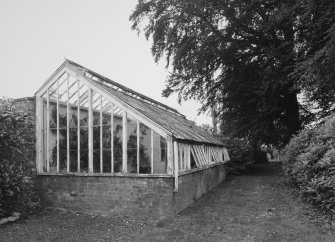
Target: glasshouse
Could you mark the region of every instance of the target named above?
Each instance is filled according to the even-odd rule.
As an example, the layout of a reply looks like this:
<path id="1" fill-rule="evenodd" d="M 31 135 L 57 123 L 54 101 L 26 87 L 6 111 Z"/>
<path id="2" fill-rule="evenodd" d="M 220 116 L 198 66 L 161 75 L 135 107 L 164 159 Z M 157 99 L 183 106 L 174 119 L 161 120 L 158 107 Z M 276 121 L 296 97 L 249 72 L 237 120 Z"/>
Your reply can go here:
<path id="1" fill-rule="evenodd" d="M 176 110 L 128 88 L 72 61 L 66 60 L 51 76 L 35 94 L 36 104 L 36 160 L 39 188 L 43 205 L 102 214 L 158 217 L 176 214 L 188 206 L 205 193 L 222 182 L 225 177 L 224 163 L 229 160 L 229 155 L 223 143 L 190 121 Z"/>

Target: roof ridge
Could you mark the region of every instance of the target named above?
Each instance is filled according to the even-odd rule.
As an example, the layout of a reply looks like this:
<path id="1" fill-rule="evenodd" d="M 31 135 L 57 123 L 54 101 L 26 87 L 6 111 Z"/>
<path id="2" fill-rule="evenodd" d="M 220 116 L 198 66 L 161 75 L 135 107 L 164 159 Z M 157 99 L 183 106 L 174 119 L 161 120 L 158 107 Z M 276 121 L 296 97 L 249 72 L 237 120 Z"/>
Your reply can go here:
<path id="1" fill-rule="evenodd" d="M 163 108 L 168 110 L 178 115 L 185 117 L 186 116 L 180 113 L 175 109 L 168 106 L 149 97 L 129 88 L 104 76 L 100 74 L 73 61 L 66 59 L 66 61 L 65 62 L 75 67 L 76 68 L 82 69 L 82 71 L 83 71 L 102 80 L 103 81 L 108 83 L 118 88 L 119 89 L 123 90 L 123 93 L 128 94 L 126 95 L 136 98 L 130 94 L 132 94 L 150 103 L 152 103 L 162 107 Z"/>

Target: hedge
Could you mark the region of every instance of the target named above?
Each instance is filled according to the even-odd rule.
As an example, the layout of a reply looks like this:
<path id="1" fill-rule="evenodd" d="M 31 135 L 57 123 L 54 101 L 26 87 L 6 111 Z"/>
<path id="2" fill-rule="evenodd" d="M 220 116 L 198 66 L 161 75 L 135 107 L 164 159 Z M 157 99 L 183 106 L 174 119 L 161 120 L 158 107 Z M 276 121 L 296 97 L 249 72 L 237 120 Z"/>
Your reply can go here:
<path id="1" fill-rule="evenodd" d="M 26 154 L 22 152 L 24 149 L 26 141 L 24 134 L 26 128 L 31 125 L 32 120 L 24 113 L 16 110 L 13 105 L 13 100 L 5 99 L 0 99 L 0 219 L 9 216 L 14 212 L 23 212 L 27 209 L 34 208 L 39 205 L 36 193 L 34 192 L 32 178 L 26 175 L 31 173 L 33 162 L 29 161 Z"/>
<path id="2" fill-rule="evenodd" d="M 293 137 L 288 145 L 283 149 L 283 167 L 285 174 L 293 184 L 297 186 L 304 198 L 321 209 L 335 214 L 335 117 L 329 117 L 320 124 L 312 128 L 307 128 L 301 131 L 297 136 Z"/>

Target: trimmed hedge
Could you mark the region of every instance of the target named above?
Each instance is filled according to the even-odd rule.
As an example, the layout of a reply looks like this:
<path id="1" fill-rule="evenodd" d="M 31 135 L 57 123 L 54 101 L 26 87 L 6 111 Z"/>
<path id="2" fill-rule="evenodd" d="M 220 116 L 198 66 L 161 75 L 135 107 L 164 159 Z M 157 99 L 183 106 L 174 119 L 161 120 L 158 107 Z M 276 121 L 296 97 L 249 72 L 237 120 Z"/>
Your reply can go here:
<path id="1" fill-rule="evenodd" d="M 13 105 L 13 100 L 4 99 L 0 99 L 0 219 L 10 215 L 14 212 L 22 212 L 28 209 L 38 206 L 38 201 L 36 193 L 34 192 L 32 179 L 26 174 L 30 174 L 32 169 L 32 163 L 27 159 L 27 155 L 23 152 L 26 142 L 24 133 L 26 128 L 32 125 L 30 118 L 25 114 L 16 110 Z"/>
<path id="2" fill-rule="evenodd" d="M 304 197 L 310 202 L 323 210 L 335 213 L 335 117 L 330 117 L 316 127 L 302 130 L 297 136 L 293 137 L 288 145 L 283 149 L 283 169 L 286 175 L 292 183 L 298 187 Z"/>

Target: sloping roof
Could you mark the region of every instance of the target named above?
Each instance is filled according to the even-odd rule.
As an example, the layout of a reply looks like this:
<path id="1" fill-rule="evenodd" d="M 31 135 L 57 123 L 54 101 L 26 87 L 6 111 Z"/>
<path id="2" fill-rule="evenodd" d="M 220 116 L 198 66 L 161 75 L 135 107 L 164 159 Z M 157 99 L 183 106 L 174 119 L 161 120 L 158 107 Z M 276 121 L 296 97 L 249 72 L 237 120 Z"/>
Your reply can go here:
<path id="1" fill-rule="evenodd" d="M 185 116 L 181 114 L 176 110 L 166 105 L 156 101 L 148 97 L 130 89 L 95 72 L 72 61 L 66 59 L 66 65 L 73 70 L 94 82 L 101 88 L 110 93 L 111 95 L 116 97 L 127 105 L 133 108 L 154 122 L 172 133 L 173 136 L 178 139 L 202 143 L 206 143 L 218 145 L 223 145 L 223 143 L 201 128 L 196 126 L 194 122 L 187 120 Z"/>

